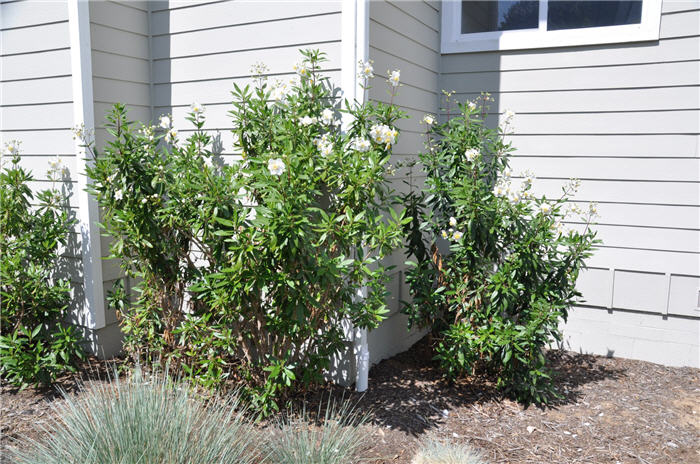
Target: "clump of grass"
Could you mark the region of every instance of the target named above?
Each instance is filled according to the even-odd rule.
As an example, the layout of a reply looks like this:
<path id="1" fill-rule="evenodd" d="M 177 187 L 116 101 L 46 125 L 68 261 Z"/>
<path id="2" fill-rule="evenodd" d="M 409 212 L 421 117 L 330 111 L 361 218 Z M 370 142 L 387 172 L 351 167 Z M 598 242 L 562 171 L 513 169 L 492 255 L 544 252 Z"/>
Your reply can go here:
<path id="1" fill-rule="evenodd" d="M 487 464 L 480 454 L 474 450 L 467 444 L 460 444 L 446 440 L 440 440 L 431 436 L 422 442 L 418 451 L 412 460 L 412 464 Z"/>
<path id="2" fill-rule="evenodd" d="M 166 374 L 146 374 L 137 366 L 128 379 L 121 379 L 115 374 L 111 382 L 88 386 L 75 398 L 64 393 L 65 400 L 55 407 L 56 419 L 45 428 L 45 441 L 30 441 L 13 452 L 16 462 L 22 464 L 61 464 L 70 463 L 93 464 L 189 464 L 231 463 L 252 464 L 257 458 L 256 435 L 235 395 L 204 401 L 194 396 L 186 384 L 171 381 Z"/>
<path id="3" fill-rule="evenodd" d="M 325 413 L 322 414 L 320 404 L 317 416 L 318 420 L 313 420 L 305 409 L 300 414 L 289 416 L 278 421 L 267 444 L 269 454 L 267 462 L 277 464 L 349 464 L 356 463 L 359 453 L 366 445 L 366 434 L 362 429 L 367 420 L 368 416 L 359 412 L 356 407 L 347 402 L 336 403 L 330 399 L 326 405 Z"/>

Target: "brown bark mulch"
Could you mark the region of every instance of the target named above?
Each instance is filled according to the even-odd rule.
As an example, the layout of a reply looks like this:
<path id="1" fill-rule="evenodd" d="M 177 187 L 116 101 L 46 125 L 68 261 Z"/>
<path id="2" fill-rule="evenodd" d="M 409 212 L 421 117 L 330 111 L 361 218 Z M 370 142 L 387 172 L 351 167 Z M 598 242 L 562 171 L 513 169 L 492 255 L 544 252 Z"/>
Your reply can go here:
<path id="1" fill-rule="evenodd" d="M 421 341 L 409 351 L 377 364 L 371 369 L 368 392 L 361 394 L 337 387 L 324 388 L 305 397 L 310 405 L 325 400 L 330 392 L 356 402 L 361 411 L 370 411 L 372 424 L 367 430 L 366 462 L 409 464 L 421 438 L 430 435 L 459 442 L 467 442 L 480 451 L 490 463 L 700 463 L 700 370 L 691 368 L 673 368 L 640 361 L 602 357 L 559 351 L 549 353 L 557 384 L 564 395 L 563 399 L 548 408 L 526 407 L 502 397 L 487 378 L 467 378 L 454 383 L 447 382 L 432 363 L 426 341 Z M 55 389 L 18 391 L 3 383 L 0 387 L 0 463 L 8 462 L 3 452 L 13 439 L 42 436 L 38 427 L 51 417 L 49 404 L 60 399 Z M 93 360 L 90 377 L 95 381 L 105 381 L 109 368 Z M 75 391 L 77 383 L 67 376 L 58 383 L 64 389 Z"/>

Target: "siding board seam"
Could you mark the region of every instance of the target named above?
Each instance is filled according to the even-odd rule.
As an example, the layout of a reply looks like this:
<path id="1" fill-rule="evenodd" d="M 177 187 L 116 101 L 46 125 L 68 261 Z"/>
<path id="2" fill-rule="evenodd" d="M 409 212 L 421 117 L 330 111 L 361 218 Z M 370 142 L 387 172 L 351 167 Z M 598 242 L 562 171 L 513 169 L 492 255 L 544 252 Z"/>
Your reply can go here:
<path id="1" fill-rule="evenodd" d="M 275 45 L 260 47 L 241 49 L 232 49 L 224 51 L 173 56 L 171 55 L 165 57 L 153 58 L 153 62 L 165 62 L 175 60 L 202 57 L 214 56 L 235 53 L 240 53 L 252 51 L 275 49 L 275 50 L 289 48 L 294 48 L 302 46 L 340 43 L 341 39 L 335 39 L 331 40 L 294 44 L 288 45 Z"/>
<path id="2" fill-rule="evenodd" d="M 432 69 L 411 61 L 405 57 L 402 57 L 392 53 L 384 50 L 374 45 L 371 45 L 370 48 L 390 56 L 398 60 L 400 60 L 406 63 L 420 68 L 433 74 L 438 78 L 441 74 L 441 73 Z"/>
<path id="3" fill-rule="evenodd" d="M 370 18 L 370 22 L 380 26 L 402 37 L 402 38 L 422 47 L 432 53 L 437 55 L 441 55 L 440 50 L 436 50 L 421 42 L 419 42 L 408 36 L 384 24 L 373 18 Z"/>
<path id="4" fill-rule="evenodd" d="M 46 53 L 58 51 L 70 50 L 70 47 L 61 47 L 59 48 L 46 49 L 38 50 L 34 50 L 23 52 L 12 53 L 4 54 L 0 54 L 0 57 L 4 58 L 5 57 L 23 56 L 41 53 Z"/>
<path id="5" fill-rule="evenodd" d="M 694 57 L 694 59 L 663 61 L 644 62 L 622 63 L 578 66 L 543 67 L 535 68 L 524 68 L 500 70 L 457 71 L 450 71 L 442 72 L 441 75 L 449 76 L 460 75 L 496 73 L 510 73 L 536 71 L 566 70 L 587 69 L 612 68 L 619 67 L 640 66 L 674 64 L 700 62 L 700 59 Z"/>
<path id="6" fill-rule="evenodd" d="M 335 15 L 341 15 L 341 10 L 336 11 L 312 14 L 287 17 L 273 19 L 252 21 L 248 22 L 222 25 L 196 29 L 167 33 L 153 35 L 154 38 L 169 37 L 177 35 L 187 34 L 223 29 L 231 29 L 242 26 L 263 24 L 296 20 L 301 19 Z"/>
<path id="7" fill-rule="evenodd" d="M 187 5 L 178 7 L 157 9 L 158 10 L 153 10 L 153 13 L 170 11 L 179 10 L 198 7 L 212 4 L 223 3 L 227 3 L 231 0 L 217 0 L 211 1 L 198 3 L 191 5 Z"/>
<path id="8" fill-rule="evenodd" d="M 99 22 L 93 21 L 91 21 L 91 25 L 95 25 L 106 28 L 111 30 L 129 34 L 137 36 L 142 38 L 146 38 L 149 36 L 148 35 L 120 28 L 110 25 Z"/>
<path id="9" fill-rule="evenodd" d="M 398 6 L 401 3 L 396 4 L 392 1 L 388 0 L 386 0 L 386 3 L 400 11 L 407 16 L 410 17 L 419 22 L 425 26 L 429 29 L 439 34 L 441 34 L 439 30 L 434 28 L 428 24 L 423 21 L 422 19 L 415 16 L 402 8 Z"/>
<path id="10" fill-rule="evenodd" d="M 435 73 L 439 77 L 444 73 L 439 73 L 432 69 L 421 64 L 415 62 L 405 57 L 398 56 L 379 47 L 375 45 L 371 45 L 370 49 L 371 48 L 401 60 L 405 62 L 420 68 L 427 71 Z"/>
<path id="11" fill-rule="evenodd" d="M 253 77 L 252 75 L 238 75 L 236 76 L 228 76 L 216 78 L 197 79 L 193 79 L 177 81 L 171 80 L 172 81 L 155 82 L 155 85 L 162 85 L 179 84 L 186 83 L 205 82 L 226 80 L 237 79 L 243 79 Z M 322 69 L 321 71 L 326 73 L 342 71 L 339 68 Z M 284 73 L 282 74 L 270 74 L 270 76 L 279 76 L 292 75 L 288 73 Z"/>
<path id="12" fill-rule="evenodd" d="M 145 62 L 149 62 L 149 58 L 142 58 L 137 56 L 127 55 L 119 53 L 112 51 L 108 51 L 96 48 L 92 48 L 92 52 L 102 53 L 105 54 L 117 56 L 127 58 L 133 59 Z"/>
<path id="13" fill-rule="evenodd" d="M 41 106 L 51 105 L 68 104 L 72 104 L 73 100 L 68 101 L 52 101 L 33 103 L 6 104 L 0 104 L 0 108 L 28 107 Z M 21 154 L 24 156 L 24 153 Z"/>
<path id="14" fill-rule="evenodd" d="M 67 19 L 63 20 L 58 20 L 49 22 L 33 24 L 26 25 L 6 28 L 0 29 L 0 32 L 11 31 L 23 29 L 27 29 L 35 27 L 40 27 L 59 24 L 68 23 Z"/>

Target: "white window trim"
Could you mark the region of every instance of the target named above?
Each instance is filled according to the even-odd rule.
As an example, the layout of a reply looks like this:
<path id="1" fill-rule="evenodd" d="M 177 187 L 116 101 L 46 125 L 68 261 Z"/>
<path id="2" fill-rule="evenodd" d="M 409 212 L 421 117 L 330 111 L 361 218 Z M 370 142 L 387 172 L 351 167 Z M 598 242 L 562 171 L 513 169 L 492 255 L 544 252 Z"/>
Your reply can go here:
<path id="1" fill-rule="evenodd" d="M 443 54 L 525 49 L 576 46 L 645 41 L 654 41 L 659 39 L 662 0 L 644 0 L 642 6 L 641 24 L 546 31 L 547 0 L 540 0 L 539 29 L 530 29 L 461 34 L 461 0 L 444 0 L 442 7 L 442 31 L 441 50 Z"/>

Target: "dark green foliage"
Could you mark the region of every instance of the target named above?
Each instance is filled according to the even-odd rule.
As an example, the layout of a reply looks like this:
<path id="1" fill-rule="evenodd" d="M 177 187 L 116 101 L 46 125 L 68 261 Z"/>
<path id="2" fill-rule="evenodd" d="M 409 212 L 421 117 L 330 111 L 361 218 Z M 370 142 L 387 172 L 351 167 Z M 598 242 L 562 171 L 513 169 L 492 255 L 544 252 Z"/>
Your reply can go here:
<path id="1" fill-rule="evenodd" d="M 348 348 L 343 322 L 364 328 L 375 328 L 384 317 L 387 273 L 380 260 L 400 244 L 403 219 L 393 212 L 394 197 L 385 178 L 392 144 L 369 142 L 371 127 L 378 124 L 390 126 L 402 115 L 394 106 L 349 104 L 341 110 L 327 79 L 321 76 L 322 53 L 309 51 L 297 68 L 298 82 L 272 85 L 260 77 L 254 87 L 235 88 L 232 114 L 236 147 L 242 159 L 229 164 L 220 163 L 212 150 L 214 139 L 204 131 L 203 107 L 193 104 L 188 118 L 195 128 L 190 137 L 180 140 L 166 117 L 161 120 L 162 128 L 145 127 L 138 133 L 127 120 L 125 107 L 117 105 L 108 118 L 108 129 L 114 138 L 88 171 L 93 191 L 104 211 L 104 229 L 112 238 L 111 255 L 121 260 L 127 273 L 139 281 L 135 300 L 129 288 L 117 287 L 110 298 L 118 310 L 128 353 L 144 361 L 167 360 L 206 386 L 217 386 L 228 378 L 247 385 L 244 394 L 264 413 L 270 412 L 287 392 L 321 381 L 333 355 Z M 344 133 L 331 121 L 347 111 L 355 118 Z M 361 288 L 367 288 L 366 299 L 356 298 Z M 356 138 L 368 142 L 359 151 Z"/>
<path id="2" fill-rule="evenodd" d="M 61 373 L 74 370 L 75 363 L 84 356 L 80 345 L 81 337 L 76 328 L 66 323 L 66 312 L 70 295 L 70 284 L 64 279 L 59 279 L 56 275 L 63 261 L 58 248 L 67 244 L 72 221 L 68 217 L 66 199 L 56 187 L 33 194 L 28 184 L 33 180 L 30 173 L 21 167 L 18 152 L 14 147 L 12 161 L 0 172 L 0 242 L 2 249 L 0 260 L 0 375 L 12 383 L 23 387 L 29 384 L 49 384 Z M 58 164 L 54 162 L 49 172 L 51 176 L 59 175 Z M 34 199 L 39 206 L 30 205 Z"/>
<path id="3" fill-rule="evenodd" d="M 505 126 L 489 130 L 482 121 L 488 96 L 484 95 L 480 101 L 459 105 L 459 112 L 444 123 L 429 128 L 427 152 L 420 157 L 427 175 L 425 194 L 408 193 L 404 198 L 412 211 L 421 210 L 422 221 L 412 223 L 409 253 L 414 259 L 407 274 L 413 301 L 404 308 L 412 326 L 429 327 L 433 332 L 435 356 L 449 377 L 472 373 L 477 367 L 493 373 L 504 392 L 523 402 L 545 403 L 555 395 L 543 350 L 549 343 L 560 339 L 559 323 L 566 320 L 569 306 L 580 296 L 574 287 L 577 277 L 591 251 L 595 234 L 589 227 L 594 207 L 582 214 L 575 205 L 567 209 L 567 200 L 578 185 L 575 181 L 565 187 L 562 197 L 555 199 L 535 198 L 531 191 L 533 178 L 527 174 L 519 180 L 512 178 L 508 166 L 510 146 L 503 141 Z M 581 215 L 579 229 L 565 231 L 562 222 L 567 214 Z M 419 233 L 423 240 L 414 239 Z"/>

